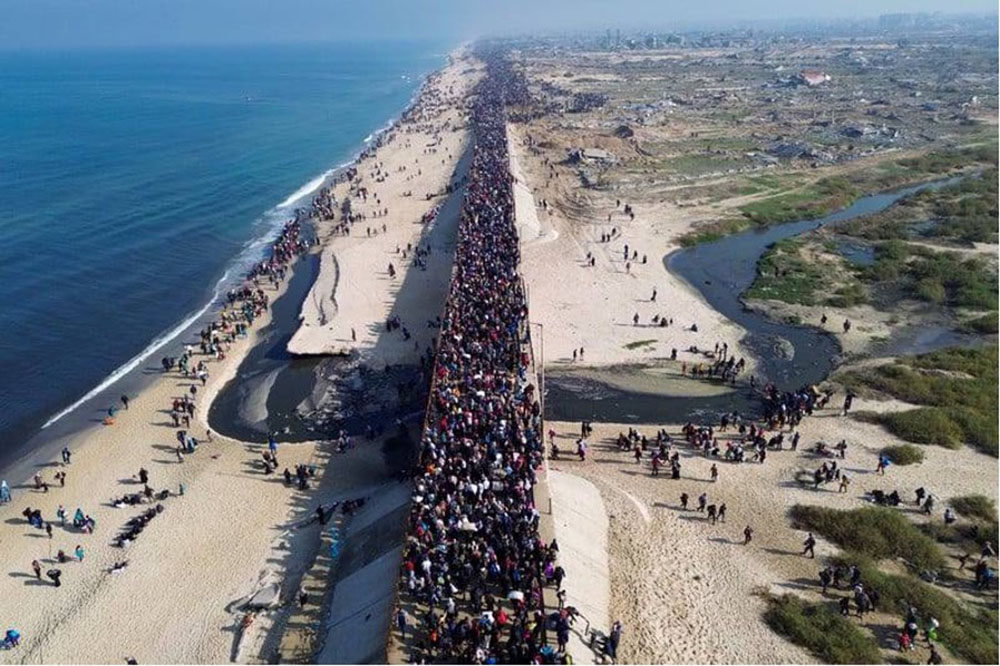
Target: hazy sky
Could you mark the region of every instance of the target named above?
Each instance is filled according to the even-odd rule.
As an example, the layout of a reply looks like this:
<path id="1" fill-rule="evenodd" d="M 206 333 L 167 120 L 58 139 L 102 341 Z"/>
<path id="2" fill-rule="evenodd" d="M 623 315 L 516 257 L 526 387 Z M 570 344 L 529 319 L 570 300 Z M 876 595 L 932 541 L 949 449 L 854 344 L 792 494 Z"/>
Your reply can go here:
<path id="1" fill-rule="evenodd" d="M 865 16 L 898 11 L 996 12 L 997 0 L 700 0 L 398 0 L 0 0 L 0 48 L 95 46 L 118 46 L 142 44 L 276 42 L 418 38 L 450 41 L 485 34 L 602 28 L 668 28 L 700 21 Z"/>

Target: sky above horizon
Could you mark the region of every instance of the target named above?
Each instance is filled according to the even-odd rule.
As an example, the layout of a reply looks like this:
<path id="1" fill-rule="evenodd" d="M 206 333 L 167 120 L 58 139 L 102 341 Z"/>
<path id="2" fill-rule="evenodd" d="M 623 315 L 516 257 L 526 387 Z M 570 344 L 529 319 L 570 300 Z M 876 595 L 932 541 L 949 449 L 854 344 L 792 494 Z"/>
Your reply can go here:
<path id="1" fill-rule="evenodd" d="M 183 44 L 273 43 L 389 39 L 463 40 L 485 35 L 548 32 L 612 28 L 681 29 L 701 24 L 760 20 L 863 17 L 895 12 L 997 13 L 996 0 L 840 0 L 833 2 L 803 2 L 799 0 L 706 0 L 698 3 L 682 0 L 0 0 L 0 49 L 94 47 Z"/>

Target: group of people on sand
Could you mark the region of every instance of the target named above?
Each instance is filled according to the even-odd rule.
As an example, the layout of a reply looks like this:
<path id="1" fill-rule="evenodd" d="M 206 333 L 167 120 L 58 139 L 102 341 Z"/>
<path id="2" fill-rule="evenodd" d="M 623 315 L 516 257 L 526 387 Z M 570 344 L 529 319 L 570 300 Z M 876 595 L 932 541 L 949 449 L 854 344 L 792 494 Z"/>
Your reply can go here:
<path id="1" fill-rule="evenodd" d="M 237 338 L 245 336 L 248 329 L 268 307 L 268 297 L 261 286 L 265 283 L 276 286 L 285 279 L 289 263 L 308 249 L 308 242 L 301 237 L 300 216 L 287 222 L 272 246 L 270 256 L 252 267 L 243 286 L 228 292 L 218 318 L 200 332 L 200 350 L 203 355 L 222 359 L 226 350 Z M 149 472 L 141 467 L 136 477 L 142 486 L 142 491 L 128 493 L 112 498 L 110 504 L 115 507 L 125 507 L 148 503 L 148 508 L 127 520 L 112 542 L 116 547 L 128 547 L 154 518 L 164 511 L 162 502 L 173 494 L 166 489 L 154 490 L 149 484 Z M 164 372 L 176 371 L 196 380 L 185 394 L 174 399 L 170 410 L 174 426 L 188 428 L 194 413 L 198 382 L 204 387 L 208 377 L 207 365 L 204 360 L 194 361 L 196 345 L 187 344 L 179 357 L 166 356 L 160 361 Z M 92 534 L 98 522 L 78 506 L 70 519 L 65 508 L 59 504 L 54 521 L 45 518 L 41 510 L 28 507 L 21 513 L 27 523 L 52 538 L 54 522 L 64 529 L 72 529 L 83 534 Z M 177 431 L 179 461 L 183 461 L 183 454 L 195 451 L 199 442 L 186 429 Z M 70 556 L 61 548 L 54 557 L 57 564 L 84 560 L 84 547 L 78 543 Z M 56 588 L 62 585 L 62 569 L 52 567 L 44 574 Z M 1 481 L 0 486 L 0 504 L 13 500 L 8 481 Z M 120 408 L 113 404 L 107 411 L 105 425 L 114 426 Z M 36 491 L 47 492 L 50 484 L 37 473 L 33 480 Z M 62 468 L 70 464 L 73 455 L 67 446 L 61 452 Z M 42 579 L 42 568 L 38 559 L 32 561 L 33 576 Z M 66 472 L 61 468 L 54 477 L 62 488 L 66 482 Z M 121 395 L 121 409 L 129 410 L 130 396 Z M 115 573 L 123 570 L 127 564 L 120 562 L 111 567 L 110 572 Z M 184 495 L 184 487 L 181 483 L 177 495 Z M 19 644 L 19 640 L 7 643 L 10 648 Z"/>
<path id="2" fill-rule="evenodd" d="M 400 582 L 402 604 L 421 609 L 415 632 L 410 637 L 412 662 L 460 661 L 470 663 L 560 663 L 566 655 L 548 641 L 547 630 L 570 620 L 567 608 L 545 615 L 543 587 L 561 582 L 564 575 L 557 563 L 558 543 L 544 543 L 538 533 L 540 515 L 535 505 L 536 470 L 542 461 L 541 412 L 536 389 L 527 378 L 529 355 L 525 353 L 527 314 L 525 295 L 518 276 L 519 250 L 507 149 L 505 104 L 516 103 L 527 94 L 522 77 L 498 54 L 484 54 L 488 71 L 476 90 L 471 117 L 476 141 L 464 207 L 459 225 L 454 271 L 440 332 L 425 428 L 422 437 Z"/>

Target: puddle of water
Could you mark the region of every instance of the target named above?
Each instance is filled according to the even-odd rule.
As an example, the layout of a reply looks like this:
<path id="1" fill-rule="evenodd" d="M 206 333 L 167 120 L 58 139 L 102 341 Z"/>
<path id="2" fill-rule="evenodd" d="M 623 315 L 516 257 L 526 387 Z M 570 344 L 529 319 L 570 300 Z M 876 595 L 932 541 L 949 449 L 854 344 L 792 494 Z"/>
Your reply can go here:
<path id="1" fill-rule="evenodd" d="M 837 253 L 854 266 L 865 267 L 873 265 L 875 261 L 875 250 L 872 246 L 865 244 L 848 241 L 841 241 L 836 245 Z"/>

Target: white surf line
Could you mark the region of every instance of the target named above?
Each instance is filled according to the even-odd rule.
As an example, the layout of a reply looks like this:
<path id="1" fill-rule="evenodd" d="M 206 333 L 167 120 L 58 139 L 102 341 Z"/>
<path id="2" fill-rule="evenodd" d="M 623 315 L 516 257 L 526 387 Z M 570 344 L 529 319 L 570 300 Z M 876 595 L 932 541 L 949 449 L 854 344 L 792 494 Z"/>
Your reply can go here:
<path id="1" fill-rule="evenodd" d="M 614 484 L 598 477 L 596 480 L 604 484 L 628 498 L 636 508 L 647 525 L 651 523 L 651 516 L 648 510 L 644 504 L 634 496 L 628 492 Z"/>

